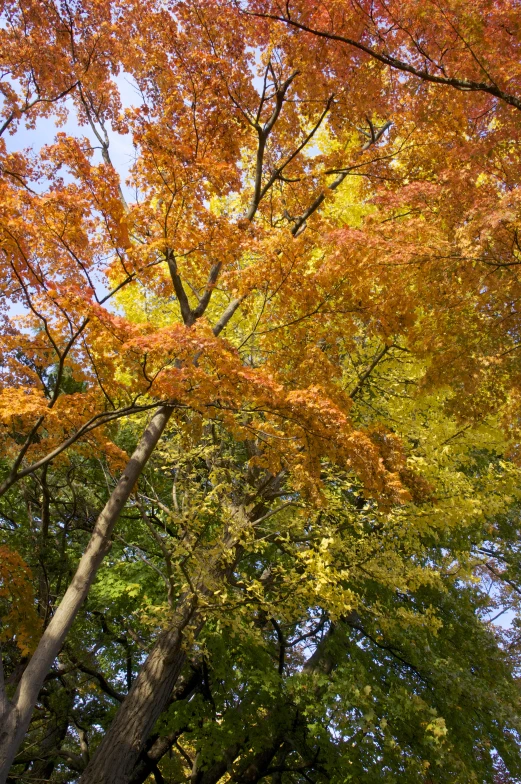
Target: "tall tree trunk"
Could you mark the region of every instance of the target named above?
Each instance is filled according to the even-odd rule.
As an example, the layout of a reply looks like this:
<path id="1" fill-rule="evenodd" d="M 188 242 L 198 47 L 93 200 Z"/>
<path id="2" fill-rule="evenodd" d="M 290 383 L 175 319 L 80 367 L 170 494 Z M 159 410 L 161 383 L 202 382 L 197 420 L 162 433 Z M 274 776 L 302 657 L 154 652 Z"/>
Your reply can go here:
<path id="1" fill-rule="evenodd" d="M 74 577 L 38 645 L 21 679 L 13 700 L 8 700 L 0 678 L 0 784 L 5 784 L 11 766 L 29 725 L 33 710 L 45 678 L 61 648 L 68 632 L 86 596 L 101 563 L 110 546 L 110 536 L 122 510 L 134 486 L 158 441 L 171 415 L 173 409 L 169 406 L 162 406 L 152 418 L 108 501 L 98 519 L 85 552 L 80 561 Z"/>
<path id="2" fill-rule="evenodd" d="M 198 605 L 198 597 L 212 594 L 216 584 L 233 570 L 241 550 L 239 543 L 242 526 L 250 525 L 251 521 L 243 512 L 239 512 L 242 519 L 241 525 L 225 532 L 222 542 L 222 550 L 213 563 L 206 564 L 205 575 L 192 589 L 181 596 L 172 622 L 169 627 L 158 639 L 93 758 L 80 779 L 80 784 L 129 784 L 146 743 L 155 723 L 167 706 L 188 653 L 183 644 L 187 637 L 196 638 L 205 623 Z"/>
<path id="3" fill-rule="evenodd" d="M 197 609 L 197 598 L 191 593 L 181 601 L 170 626 L 158 639 L 99 747 L 80 779 L 80 784 L 128 784 L 137 765 L 142 751 L 155 723 L 171 699 L 172 691 L 183 667 L 187 654 L 183 647 L 185 632 L 188 626 L 191 634 L 197 635 L 203 625 Z"/>

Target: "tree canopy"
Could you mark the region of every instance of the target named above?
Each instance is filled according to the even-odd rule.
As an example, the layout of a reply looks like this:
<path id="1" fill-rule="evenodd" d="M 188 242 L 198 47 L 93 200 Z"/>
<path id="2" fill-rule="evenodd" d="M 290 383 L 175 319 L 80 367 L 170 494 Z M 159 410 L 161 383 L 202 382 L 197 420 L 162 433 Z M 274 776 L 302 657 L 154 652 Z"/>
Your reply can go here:
<path id="1" fill-rule="evenodd" d="M 0 439 L 0 783 L 111 784 L 397 782 L 506 784 L 521 781 L 520 692 L 521 325 L 520 309 L 521 17 L 515 0 L 399 0 L 181 0 L 118 3 L 114 0 L 5 0 L 0 24 L 0 286 Z"/>

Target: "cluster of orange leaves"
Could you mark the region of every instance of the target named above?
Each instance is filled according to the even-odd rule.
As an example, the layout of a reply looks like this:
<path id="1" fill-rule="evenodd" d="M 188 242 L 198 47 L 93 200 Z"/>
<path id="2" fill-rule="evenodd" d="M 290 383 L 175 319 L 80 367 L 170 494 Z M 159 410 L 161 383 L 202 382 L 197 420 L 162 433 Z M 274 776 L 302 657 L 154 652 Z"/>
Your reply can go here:
<path id="1" fill-rule="evenodd" d="M 53 113 L 59 122 L 69 110 L 104 143 L 105 131 L 132 134 L 137 156 L 128 178 L 138 198 L 127 205 L 106 146 L 100 163 L 89 138 L 61 133 L 38 153 L 0 149 L 0 272 L 3 294 L 26 314 L 14 321 L 6 316 L 0 338 L 4 361 L 0 383 L 3 450 L 13 461 L 40 416 L 45 438 L 31 438 L 24 465 L 61 445 L 94 416 L 162 401 L 224 419 L 236 436 L 264 438 L 264 461 L 273 469 L 288 463 L 303 485 L 317 480 L 321 456 L 341 462 L 359 474 L 368 490 L 394 502 L 421 495 L 421 488 L 409 492 L 404 454 L 369 429 L 354 425 L 353 402 L 341 379 L 347 353 L 360 328 L 390 345 L 398 335 L 407 348 L 428 361 L 427 386 L 453 386 L 452 409 L 461 420 L 478 419 L 500 407 L 506 428 L 517 438 L 521 371 L 518 353 L 520 283 L 512 271 L 520 261 L 516 229 L 521 203 L 517 184 L 520 68 L 516 58 L 519 22 L 512 2 L 434 5 L 426 16 L 415 3 L 292 2 L 290 18 L 279 0 L 176 2 L 169 6 L 92 0 L 67 9 L 25 0 L 5 4 L 7 24 L 0 32 L 0 54 L 9 75 L 2 81 L 6 133 Z M 358 198 L 368 209 L 357 227 L 334 212 L 333 177 L 346 169 L 362 178 Z M 167 265 L 173 262 L 192 308 L 209 284 L 213 305 L 195 325 L 182 324 Z M 210 327 L 233 298 L 241 298 L 237 328 L 215 337 Z M 108 425 L 90 431 L 80 442 L 121 459 Z M 123 108 L 115 76 L 125 72 L 140 90 L 135 106 Z M 142 318 L 133 317 L 112 304 L 125 289 L 143 299 Z M 325 203 L 301 225 L 297 219 L 321 192 Z M 64 394 L 59 387 L 66 369 L 76 388 Z M 373 133 L 387 119 L 394 125 L 379 141 Z M 388 60 L 394 51 L 404 58 L 406 70 Z M 420 76 L 428 68 L 447 85 Z M 300 151 L 307 133 L 312 156 Z M 218 277 L 206 284 L 216 264 Z"/>
<path id="2" fill-rule="evenodd" d="M 0 642 L 5 642 L 14 638 L 22 656 L 26 656 L 32 652 L 38 641 L 41 628 L 41 621 L 35 609 L 31 571 L 19 554 L 3 544 L 0 548 L 0 609 L 1 615 Z"/>

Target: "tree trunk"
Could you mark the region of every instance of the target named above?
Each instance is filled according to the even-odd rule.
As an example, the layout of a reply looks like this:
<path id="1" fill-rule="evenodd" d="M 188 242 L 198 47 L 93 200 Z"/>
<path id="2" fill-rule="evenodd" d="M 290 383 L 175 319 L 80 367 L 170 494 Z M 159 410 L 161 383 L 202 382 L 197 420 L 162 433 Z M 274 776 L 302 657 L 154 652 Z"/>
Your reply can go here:
<path id="1" fill-rule="evenodd" d="M 5 784 L 11 766 L 29 725 L 33 710 L 45 678 L 61 648 L 68 632 L 86 596 L 101 563 L 110 546 L 110 536 L 122 510 L 134 486 L 158 441 L 174 409 L 168 406 L 162 406 L 151 420 L 106 505 L 98 518 L 86 550 L 80 561 L 74 577 L 38 645 L 20 681 L 18 688 L 12 701 L 8 701 L 0 678 L 0 784 Z"/>
<path id="2" fill-rule="evenodd" d="M 241 527 L 235 530 L 226 532 L 222 541 L 223 549 L 213 564 L 208 566 L 205 577 L 190 591 L 181 596 L 173 621 L 168 629 L 160 636 L 90 763 L 81 777 L 79 784 L 129 784 L 146 743 L 155 723 L 168 704 L 173 690 L 188 653 L 183 644 L 188 633 L 191 638 L 196 638 L 203 627 L 204 620 L 198 607 L 198 596 L 210 595 L 214 591 L 213 585 L 233 570 L 241 549 L 239 542 Z M 226 558 L 223 566 L 221 559 L 223 554 L 228 555 L 233 549 L 233 558 Z M 245 516 L 242 524 L 250 525 L 249 519 Z"/>
<path id="3" fill-rule="evenodd" d="M 128 784 L 137 765 L 142 751 L 155 723 L 170 701 L 173 689 L 180 674 L 188 652 L 183 649 L 184 631 L 189 625 L 191 634 L 197 635 L 203 624 L 196 611 L 197 604 L 196 597 L 192 594 L 182 600 L 173 622 L 157 641 L 98 749 L 80 779 L 80 784 Z"/>

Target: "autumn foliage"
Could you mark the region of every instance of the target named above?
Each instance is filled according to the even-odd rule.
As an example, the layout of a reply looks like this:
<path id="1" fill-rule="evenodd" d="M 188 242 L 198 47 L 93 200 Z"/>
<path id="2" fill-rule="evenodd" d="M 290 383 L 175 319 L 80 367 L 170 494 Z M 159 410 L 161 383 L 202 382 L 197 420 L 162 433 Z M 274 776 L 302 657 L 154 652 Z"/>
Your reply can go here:
<path id="1" fill-rule="evenodd" d="M 25 563 L 18 553 L 11 551 L 3 545 L 0 551 L 0 599 L 3 605 L 2 620 L 2 638 L 4 642 L 14 637 L 16 644 L 22 655 L 26 655 L 34 650 L 40 631 L 40 622 L 34 604 L 34 595 L 30 571 Z"/>
<path id="2" fill-rule="evenodd" d="M 519 766 L 519 566 L 521 323 L 520 310 L 521 18 L 516 1 L 179 0 L 148 2 L 16 0 L 3 2 L 0 30 L 0 308 L 0 600 L 4 670 L 0 688 L 0 779 L 92 784 L 155 782 L 424 782 L 517 781 Z M 494 623 L 508 611 L 508 631 Z"/>

